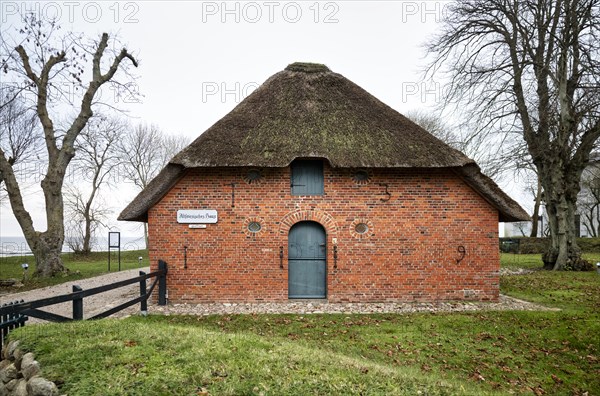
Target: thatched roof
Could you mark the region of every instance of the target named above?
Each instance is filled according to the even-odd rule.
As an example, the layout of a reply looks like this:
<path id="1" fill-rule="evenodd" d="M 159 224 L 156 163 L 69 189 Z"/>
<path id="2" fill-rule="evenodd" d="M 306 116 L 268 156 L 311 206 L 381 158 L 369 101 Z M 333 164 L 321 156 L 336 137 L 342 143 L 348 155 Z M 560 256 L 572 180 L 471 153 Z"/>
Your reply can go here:
<path id="1" fill-rule="evenodd" d="M 311 64 L 293 64 L 270 78 L 229 113 L 210 128 L 173 159 L 172 163 L 187 167 L 228 166 L 284 167 L 298 157 L 319 157 L 328 159 L 332 166 L 353 168 L 364 167 L 448 167 L 461 166 L 473 162 L 460 152 L 451 148 L 396 111 L 389 107 L 349 80 L 339 74 L 331 72 L 326 66 Z"/>
<path id="2" fill-rule="evenodd" d="M 178 179 L 185 168 L 210 167 L 286 167 L 296 158 L 326 158 L 333 168 L 460 168 L 476 166 L 473 160 L 447 145 L 340 74 L 332 72 L 324 65 L 301 63 L 295 63 L 270 78 L 229 113 L 201 135 L 185 149 L 173 158 L 167 167 L 121 214 L 118 219 L 144 221 L 147 217 L 147 210 L 159 200 Z M 499 210 L 504 221 L 524 220 L 529 217 L 516 203 L 502 192 L 491 180 L 482 175 L 482 180 L 469 183 Z M 474 180 L 478 178 L 470 176 L 465 179 Z"/>

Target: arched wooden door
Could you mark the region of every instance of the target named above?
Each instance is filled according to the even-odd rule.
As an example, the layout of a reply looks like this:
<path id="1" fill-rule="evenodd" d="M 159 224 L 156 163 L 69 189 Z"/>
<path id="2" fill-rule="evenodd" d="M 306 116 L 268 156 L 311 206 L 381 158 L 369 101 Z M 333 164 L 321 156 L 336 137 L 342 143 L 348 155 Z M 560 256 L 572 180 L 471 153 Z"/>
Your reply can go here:
<path id="1" fill-rule="evenodd" d="M 326 281 L 326 234 L 324 229 L 320 224 L 313 222 L 301 222 L 294 225 L 290 230 L 288 240 L 288 296 L 292 299 L 325 299 L 327 294 Z"/>

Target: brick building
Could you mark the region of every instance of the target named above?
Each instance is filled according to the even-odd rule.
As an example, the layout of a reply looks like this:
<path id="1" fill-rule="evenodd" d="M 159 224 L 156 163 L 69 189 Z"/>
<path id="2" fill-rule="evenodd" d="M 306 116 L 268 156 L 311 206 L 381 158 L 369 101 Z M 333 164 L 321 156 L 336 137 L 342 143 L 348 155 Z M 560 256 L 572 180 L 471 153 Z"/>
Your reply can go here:
<path id="1" fill-rule="evenodd" d="M 333 302 L 425 301 L 442 300 L 497 300 L 499 291 L 498 221 L 525 221 L 529 216 L 467 157 L 436 138 L 347 79 L 322 65 L 295 63 L 271 78 L 173 159 L 121 214 L 119 220 L 148 222 L 150 259 L 154 266 L 160 258 L 169 263 L 168 288 L 171 302 L 233 302 L 284 301 L 290 299 L 326 299 Z"/>

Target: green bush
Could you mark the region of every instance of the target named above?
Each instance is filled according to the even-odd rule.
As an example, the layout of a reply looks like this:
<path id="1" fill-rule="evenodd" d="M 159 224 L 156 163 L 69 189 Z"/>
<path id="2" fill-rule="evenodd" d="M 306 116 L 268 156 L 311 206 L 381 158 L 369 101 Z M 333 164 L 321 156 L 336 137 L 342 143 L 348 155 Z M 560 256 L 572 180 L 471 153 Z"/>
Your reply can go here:
<path id="1" fill-rule="evenodd" d="M 582 252 L 589 253 L 599 253 L 600 251 L 600 238 L 578 238 L 577 241 L 578 246 L 581 248 Z"/>

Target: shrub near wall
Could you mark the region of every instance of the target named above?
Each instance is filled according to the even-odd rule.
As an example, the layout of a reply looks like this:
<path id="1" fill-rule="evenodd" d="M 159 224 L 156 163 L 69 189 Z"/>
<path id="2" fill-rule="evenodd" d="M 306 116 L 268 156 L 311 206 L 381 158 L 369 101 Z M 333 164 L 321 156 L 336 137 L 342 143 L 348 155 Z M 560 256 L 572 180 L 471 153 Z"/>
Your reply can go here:
<path id="1" fill-rule="evenodd" d="M 513 237 L 508 238 L 500 238 L 500 250 L 506 253 L 529 254 L 540 254 L 544 253 L 550 243 L 548 238 Z M 596 253 L 600 252 L 600 238 L 577 238 L 577 243 L 578 245 L 584 253 Z"/>

